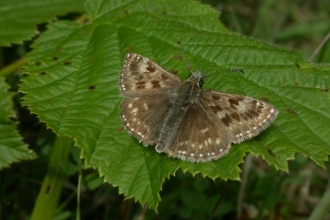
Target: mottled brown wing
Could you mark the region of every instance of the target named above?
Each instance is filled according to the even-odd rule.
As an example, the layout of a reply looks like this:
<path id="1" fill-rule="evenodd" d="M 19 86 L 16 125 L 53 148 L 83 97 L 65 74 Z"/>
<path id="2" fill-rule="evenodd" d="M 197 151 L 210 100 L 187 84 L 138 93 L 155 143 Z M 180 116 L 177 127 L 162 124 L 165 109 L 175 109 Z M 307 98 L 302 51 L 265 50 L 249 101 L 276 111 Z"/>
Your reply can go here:
<path id="1" fill-rule="evenodd" d="M 213 122 L 213 118 L 208 117 L 208 116 L 200 104 L 191 104 L 187 110 L 182 120 L 180 125 L 177 130 L 176 135 L 173 142 L 167 147 L 161 150 L 162 151 L 173 157 L 179 158 L 183 160 L 187 160 L 193 162 L 203 162 L 217 159 L 227 154 L 231 146 L 231 144 L 227 136 L 228 132 L 224 132 L 224 128 L 220 128 Z M 161 152 L 156 147 L 156 151 Z"/>
<path id="2" fill-rule="evenodd" d="M 269 103 L 253 99 L 249 97 L 239 95 L 223 93 L 210 90 L 202 90 L 201 95 L 201 103 L 209 118 L 212 118 L 213 123 L 215 123 L 217 127 L 221 128 L 221 131 L 224 132 L 230 142 L 235 143 L 239 143 L 247 139 L 249 139 L 257 135 L 271 124 L 275 119 L 278 113 L 277 109 Z"/>
<path id="3" fill-rule="evenodd" d="M 161 94 L 157 94 L 155 95 L 147 95 L 143 97 L 124 98 L 119 107 L 119 108 L 124 110 L 121 115 L 124 122 L 126 128 L 130 134 L 138 138 L 145 146 L 155 144 L 157 141 L 159 135 L 160 129 L 167 114 L 172 105 L 167 95 Z"/>
<path id="4" fill-rule="evenodd" d="M 135 97 L 141 95 L 153 94 L 158 93 L 162 93 L 165 91 L 173 88 L 177 85 L 181 83 L 181 81 L 176 75 L 172 74 L 164 69 L 160 66 L 151 60 L 140 55 L 133 53 L 128 53 L 125 57 L 122 70 L 119 77 L 119 88 L 122 95 Z"/>

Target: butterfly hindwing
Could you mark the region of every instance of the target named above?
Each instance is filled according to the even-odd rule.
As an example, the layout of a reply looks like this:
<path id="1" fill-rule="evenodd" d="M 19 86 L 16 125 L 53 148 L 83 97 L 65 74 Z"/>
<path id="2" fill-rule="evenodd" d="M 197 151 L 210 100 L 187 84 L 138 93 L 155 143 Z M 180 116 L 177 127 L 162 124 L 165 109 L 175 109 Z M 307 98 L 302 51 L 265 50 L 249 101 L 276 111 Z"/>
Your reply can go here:
<path id="1" fill-rule="evenodd" d="M 145 146 L 153 144 L 157 142 L 159 134 L 163 121 L 172 105 L 167 95 L 158 94 L 156 95 L 151 95 L 144 97 L 125 98 L 120 105 L 119 109 L 124 109 L 121 115 L 124 122 L 126 128 L 131 134 L 139 139 Z"/>
<path id="2" fill-rule="evenodd" d="M 185 112 L 180 124 L 176 130 L 174 130 L 174 137 L 172 142 L 168 143 L 166 147 L 162 151 L 166 152 L 170 156 L 186 160 L 193 162 L 203 162 L 217 159 L 227 154 L 231 146 L 231 144 L 226 136 L 227 132 L 222 131 L 227 128 L 216 127 L 218 126 L 212 122 L 212 118 L 208 118 L 207 114 L 201 106 L 197 104 L 194 104 L 189 106 Z M 159 146 L 157 145 L 155 150 L 159 151 Z"/>

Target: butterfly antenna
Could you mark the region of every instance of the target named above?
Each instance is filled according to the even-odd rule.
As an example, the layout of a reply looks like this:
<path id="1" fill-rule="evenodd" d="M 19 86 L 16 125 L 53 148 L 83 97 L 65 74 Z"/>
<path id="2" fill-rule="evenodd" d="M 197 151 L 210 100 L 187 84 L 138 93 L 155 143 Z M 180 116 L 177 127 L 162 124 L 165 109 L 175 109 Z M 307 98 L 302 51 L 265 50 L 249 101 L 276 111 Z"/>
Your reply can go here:
<path id="1" fill-rule="evenodd" d="M 231 69 L 233 70 L 223 71 L 225 72 L 220 72 L 220 74 L 224 74 L 234 72 L 242 72 L 240 73 L 244 74 L 244 71 L 241 69 Z"/>
<path id="2" fill-rule="evenodd" d="M 235 72 L 239 72 L 243 74 L 244 74 L 244 71 L 241 69 L 231 69 L 233 70 L 229 70 L 221 72 L 218 74 L 223 74 Z M 204 77 L 204 78 L 209 77 L 209 75 L 205 76 Z"/>
<path id="3" fill-rule="evenodd" d="M 190 65 L 185 53 L 185 52 L 182 45 L 180 41 L 178 41 L 177 44 L 179 44 L 181 49 L 186 62 L 189 69 L 191 73 L 193 73 L 192 70 L 192 69 L 191 65 Z"/>

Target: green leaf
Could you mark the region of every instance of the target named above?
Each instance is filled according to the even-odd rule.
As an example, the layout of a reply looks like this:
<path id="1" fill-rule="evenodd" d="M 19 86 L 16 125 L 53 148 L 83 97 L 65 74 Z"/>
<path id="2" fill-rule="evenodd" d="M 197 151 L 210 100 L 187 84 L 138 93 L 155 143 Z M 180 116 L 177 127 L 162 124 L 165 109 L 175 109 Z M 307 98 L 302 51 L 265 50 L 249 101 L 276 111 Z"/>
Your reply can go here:
<path id="1" fill-rule="evenodd" d="M 28 40 L 38 33 L 35 27 L 38 23 L 47 22 L 54 19 L 57 15 L 61 15 L 65 14 L 69 12 L 80 12 L 84 9 L 82 0 L 32 0 L 27 1 L 23 0 L 11 0 L 9 1 L 1 1 L 0 8 L 0 45 L 8 46 L 12 43 L 21 44 L 24 40 Z"/>
<path id="2" fill-rule="evenodd" d="M 13 112 L 12 94 L 8 92 L 9 86 L 5 83 L 4 78 L 0 78 L 0 138 L 0 170 L 5 167 L 9 167 L 12 163 L 21 161 L 22 160 L 30 160 L 36 157 L 35 153 L 27 148 L 27 145 L 22 142 L 22 138 L 19 135 L 16 129 L 16 125 L 13 121 L 9 120 L 9 117 L 15 117 L 14 110 Z"/>
<path id="3" fill-rule="evenodd" d="M 133 197 L 142 204 L 146 203 L 156 210 L 159 199 L 159 192 L 165 179 L 174 174 L 178 168 L 195 174 L 200 173 L 213 179 L 217 178 L 239 180 L 239 166 L 247 152 L 263 157 L 269 164 L 288 172 L 288 160 L 292 160 L 297 152 L 309 157 L 323 168 L 330 152 L 330 136 L 328 130 L 330 123 L 330 95 L 327 89 L 319 89 L 329 87 L 330 67 L 326 65 L 320 66 L 309 63 L 295 52 L 287 51 L 253 39 L 236 35 L 226 30 L 218 20 L 219 13 L 209 7 L 194 1 L 106 1 L 87 1 L 86 9 L 91 20 L 89 24 L 81 25 L 70 22 L 56 22 L 49 25 L 47 30 L 33 45 L 33 51 L 28 55 L 29 62 L 24 69 L 29 75 L 22 84 L 21 91 L 25 93 L 25 105 L 52 129 L 56 134 L 73 136 L 77 146 L 81 147 L 86 166 L 96 168 L 102 176 L 128 198 Z M 149 58 L 170 70 L 177 70 L 181 78 L 185 79 L 189 73 L 185 61 L 175 58 L 183 53 L 176 43 L 181 40 L 189 60 L 194 70 L 199 69 L 208 74 L 204 87 L 245 95 L 266 100 L 278 108 L 280 112 L 275 122 L 261 134 L 253 139 L 232 147 L 228 155 L 216 161 L 196 164 L 167 157 L 167 155 L 157 153 L 153 147 L 145 148 L 124 130 L 118 106 L 122 99 L 118 90 L 118 77 L 125 54 L 131 51 Z M 218 74 L 219 72 L 238 68 L 243 69 L 245 73 Z"/>

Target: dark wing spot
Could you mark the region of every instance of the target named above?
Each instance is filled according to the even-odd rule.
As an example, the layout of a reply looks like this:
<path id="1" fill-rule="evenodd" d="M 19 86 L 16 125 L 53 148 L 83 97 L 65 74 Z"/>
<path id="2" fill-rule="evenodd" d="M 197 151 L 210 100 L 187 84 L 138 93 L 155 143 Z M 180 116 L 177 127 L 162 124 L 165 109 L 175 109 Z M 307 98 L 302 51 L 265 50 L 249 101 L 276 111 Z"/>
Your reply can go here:
<path id="1" fill-rule="evenodd" d="M 146 70 L 147 70 L 152 73 L 153 72 L 156 70 L 151 61 L 149 61 L 147 62 L 147 66 Z"/>
<path id="2" fill-rule="evenodd" d="M 232 98 L 227 101 L 230 103 L 230 108 L 235 109 L 236 109 L 236 106 L 238 106 L 240 101 L 241 101 L 245 98 L 239 97 L 235 99 L 232 99 Z"/>
<path id="3" fill-rule="evenodd" d="M 156 69 L 152 66 L 150 64 L 146 69 L 150 72 L 153 73 L 151 72 L 155 72 Z"/>
<path id="4" fill-rule="evenodd" d="M 240 120 L 240 116 L 236 113 L 235 112 L 231 114 L 231 118 L 233 118 L 235 120 L 239 122 Z"/>
<path id="5" fill-rule="evenodd" d="M 216 100 L 220 100 L 220 96 L 216 95 L 212 95 L 212 97 L 211 95 L 212 99 Z"/>
<path id="6" fill-rule="evenodd" d="M 144 78 L 142 75 L 136 75 L 138 76 L 134 76 L 133 79 L 136 80 L 140 81 L 141 80 Z"/>
<path id="7" fill-rule="evenodd" d="M 133 76 L 140 75 L 139 71 L 136 71 L 136 69 L 132 68 L 130 74 L 131 75 L 135 75 Z"/>
<path id="8" fill-rule="evenodd" d="M 261 104 L 258 106 L 256 111 L 259 113 L 261 113 L 263 108 L 264 108 L 263 103 L 259 103 Z"/>
<path id="9" fill-rule="evenodd" d="M 244 100 L 244 98 L 240 97 L 235 98 L 237 99 L 232 99 L 232 98 L 228 100 L 231 105 L 239 105 L 239 102 Z"/>
<path id="10" fill-rule="evenodd" d="M 238 101 L 234 99 L 230 99 L 228 100 L 230 104 L 231 105 L 238 105 Z"/>
<path id="11" fill-rule="evenodd" d="M 240 114 L 240 116 L 246 121 L 250 119 L 244 114 Z"/>
<path id="12" fill-rule="evenodd" d="M 160 75 L 163 80 L 167 80 L 168 78 L 169 77 L 164 74 L 162 74 Z"/>
<path id="13" fill-rule="evenodd" d="M 246 113 L 245 111 L 245 116 L 246 116 L 250 119 L 254 118 L 254 117 L 248 110 Z"/>
<path id="14" fill-rule="evenodd" d="M 257 117 L 259 116 L 259 113 L 255 112 L 257 111 L 252 110 L 248 110 L 249 113 L 254 116 Z"/>
<path id="15" fill-rule="evenodd" d="M 135 85 L 140 86 L 141 85 L 145 85 L 145 81 L 138 81 L 140 82 L 136 82 Z"/>
<path id="16" fill-rule="evenodd" d="M 210 106 L 210 109 L 214 112 L 212 113 L 216 114 L 221 111 L 222 111 L 222 108 L 218 106 Z"/>
<path id="17" fill-rule="evenodd" d="M 130 64 L 129 68 L 132 70 L 136 70 L 138 66 L 139 60 L 137 59 L 133 60 L 135 61 L 130 62 Z"/>
<path id="18" fill-rule="evenodd" d="M 258 113 L 261 113 L 264 108 L 264 104 L 263 103 L 259 103 L 259 105 L 256 110 L 257 110 Z"/>
<path id="19" fill-rule="evenodd" d="M 151 81 L 151 82 L 153 86 L 153 88 L 160 88 L 161 87 L 159 81 L 155 80 Z"/>
<path id="20" fill-rule="evenodd" d="M 230 104 L 230 108 L 234 109 L 238 109 L 235 107 L 238 105 L 239 101 L 236 99 L 228 99 L 228 101 Z"/>
<path id="21" fill-rule="evenodd" d="M 232 120 L 229 115 L 225 114 L 227 115 L 220 120 L 228 127 L 232 121 Z"/>
<path id="22" fill-rule="evenodd" d="M 138 89 L 144 89 L 145 87 L 145 81 L 140 81 L 136 83 L 135 82 L 136 88 L 136 89 L 140 90 Z"/>

